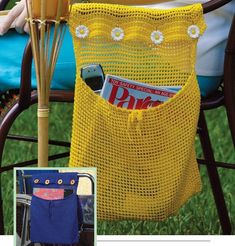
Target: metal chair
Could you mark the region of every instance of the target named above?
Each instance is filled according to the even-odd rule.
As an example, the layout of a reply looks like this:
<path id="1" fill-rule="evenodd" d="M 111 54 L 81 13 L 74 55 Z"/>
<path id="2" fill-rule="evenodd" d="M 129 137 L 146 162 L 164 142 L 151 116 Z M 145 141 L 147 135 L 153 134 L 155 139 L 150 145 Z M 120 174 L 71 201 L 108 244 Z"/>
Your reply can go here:
<path id="1" fill-rule="evenodd" d="M 233 72 L 233 68 L 235 64 L 235 18 L 233 21 L 228 39 L 227 47 L 225 51 L 224 74 L 222 90 L 218 90 L 211 96 L 202 100 L 201 105 L 201 111 L 198 126 L 198 132 L 202 148 L 204 155 L 204 159 L 199 159 L 198 163 L 206 166 L 218 213 L 223 233 L 224 234 L 231 234 L 231 225 L 218 173 L 217 167 L 231 169 L 235 169 L 235 165 L 233 164 L 218 162 L 215 160 L 206 122 L 204 111 L 216 108 L 224 105 L 227 112 L 229 124 L 233 139 L 235 145 L 235 105 L 234 101 L 235 91 L 235 75 Z M 33 137 L 19 136 L 20 135 L 14 136 L 8 134 L 13 123 L 19 114 L 37 102 L 37 92 L 31 90 L 31 76 L 32 54 L 30 40 L 26 47 L 22 64 L 21 84 L 18 98 L 12 106 L 0 121 L 0 160 L 2 159 L 2 155 L 6 139 L 10 139 L 15 140 L 31 142 L 37 142 L 37 139 Z M 51 91 L 50 97 L 50 101 L 55 102 L 73 102 L 73 92 L 57 91 Z M 202 5 L 205 14 L 220 7 L 231 1 L 232 0 L 212 0 Z M 13 164 L 0 168 L 0 174 L 6 171 L 13 169 L 13 167 L 22 167 L 38 163 L 36 159 Z M 4 230 L 2 204 L 2 198 L 0 201 L 0 234 L 4 234 Z M 49 144 L 69 147 L 71 144 L 61 141 L 50 140 Z M 69 152 L 55 155 L 49 157 L 49 160 L 52 160 L 69 156 Z M 7 3 L 7 0 L 2 1 Z"/>

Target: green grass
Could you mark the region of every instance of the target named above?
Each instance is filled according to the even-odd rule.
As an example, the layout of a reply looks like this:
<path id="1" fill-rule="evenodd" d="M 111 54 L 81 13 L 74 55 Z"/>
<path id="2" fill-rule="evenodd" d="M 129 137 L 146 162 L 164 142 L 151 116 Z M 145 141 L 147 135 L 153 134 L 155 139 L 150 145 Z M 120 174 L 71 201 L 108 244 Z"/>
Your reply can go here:
<path id="1" fill-rule="evenodd" d="M 203 184 L 203 191 L 196 195 L 182 208 L 177 216 L 172 217 L 165 221 L 160 223 L 144 221 L 102 222 L 98 222 L 98 234 L 144 234 L 168 235 L 177 234 L 221 234 L 219 222 L 205 167 L 201 167 L 201 173 Z M 226 118 L 226 112 L 221 108 L 208 112 L 206 114 L 217 161 L 225 161 L 235 163 L 235 154 L 228 129 Z M 50 136 L 55 139 L 58 135 L 61 140 L 70 140 L 71 130 L 72 104 L 53 103 L 51 107 L 50 124 Z M 24 143 L 20 143 L 12 141 L 7 141 L 5 148 L 3 159 L 3 163 L 8 164 L 31 158 L 36 158 L 37 154 L 37 146 L 34 144 Z M 220 169 L 220 174 L 227 204 L 229 209 L 233 228 L 233 234 L 235 234 L 235 171 L 231 170 Z M 5 215 L 6 233 L 11 235 L 13 230 L 12 185 L 12 172 L 3 173 L 3 179 L 4 211 Z M 11 129 L 11 133 L 15 134 L 19 133 L 27 135 L 31 134 L 36 136 L 37 132 L 36 123 L 36 106 L 34 106 L 23 113 L 17 120 Z M 63 159 L 50 163 L 51 166 L 66 166 L 68 159 Z M 50 154 L 66 151 L 66 148 L 50 147 Z M 202 155 L 198 139 L 196 139 L 196 147 L 199 158 Z"/>
<path id="2" fill-rule="evenodd" d="M 14 6 L 17 1 L 18 0 L 10 0 L 6 7 L 7 10 L 11 9 L 13 6 L 14 8 Z"/>

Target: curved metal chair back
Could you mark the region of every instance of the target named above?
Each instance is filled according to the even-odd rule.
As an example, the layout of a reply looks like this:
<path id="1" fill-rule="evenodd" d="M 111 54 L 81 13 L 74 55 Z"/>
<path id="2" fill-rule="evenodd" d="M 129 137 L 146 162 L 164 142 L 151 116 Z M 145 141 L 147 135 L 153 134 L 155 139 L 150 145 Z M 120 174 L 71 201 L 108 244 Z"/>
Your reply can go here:
<path id="1" fill-rule="evenodd" d="M 225 52 L 224 73 L 224 91 L 225 105 L 227 112 L 228 117 L 229 125 L 231 132 L 234 145 L 235 147 L 235 71 L 234 73 L 235 65 L 235 16 L 234 14 L 233 21 L 231 27 Z"/>

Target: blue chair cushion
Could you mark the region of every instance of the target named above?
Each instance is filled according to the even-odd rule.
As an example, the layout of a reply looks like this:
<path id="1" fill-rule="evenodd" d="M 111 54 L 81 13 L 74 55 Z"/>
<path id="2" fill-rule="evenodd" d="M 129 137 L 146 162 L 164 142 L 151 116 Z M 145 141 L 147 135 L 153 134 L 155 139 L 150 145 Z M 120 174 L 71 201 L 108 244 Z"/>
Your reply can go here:
<path id="1" fill-rule="evenodd" d="M 19 34 L 13 30 L 11 30 L 5 35 L 0 38 L 0 91 L 5 91 L 11 89 L 17 89 L 20 85 L 21 65 L 24 49 L 28 41 L 29 37 L 27 34 Z M 73 50 L 72 39 L 68 29 L 66 27 L 66 31 L 63 44 L 62 45 L 61 51 L 59 54 L 58 60 L 55 71 L 51 86 L 52 89 L 70 90 L 74 89 L 75 76 L 76 72 L 75 61 Z M 36 88 L 36 82 L 35 71 L 33 67 L 32 82 L 32 88 Z"/>
<path id="2" fill-rule="evenodd" d="M 221 82 L 222 78 L 222 76 L 200 76 L 198 75 L 197 77 L 201 94 L 202 97 L 206 97 L 214 92 L 219 86 Z"/>
<path id="3" fill-rule="evenodd" d="M 0 91 L 5 91 L 11 89 L 15 89 L 19 88 L 20 84 L 21 64 L 24 49 L 29 38 L 28 34 L 19 34 L 13 30 L 10 30 L 7 34 L 0 38 Z M 75 57 L 74 58 L 72 39 L 70 34 L 68 28 L 66 28 L 65 38 L 60 51 L 54 75 L 51 86 L 51 89 L 68 90 L 73 90 L 75 81 L 76 74 L 76 70 Z M 201 95 L 205 97 L 212 93 L 217 89 L 219 85 L 221 80 L 221 76 L 198 76 L 199 86 L 201 91 Z M 32 88 L 36 88 L 36 81 L 34 68 L 33 67 L 32 82 Z"/>

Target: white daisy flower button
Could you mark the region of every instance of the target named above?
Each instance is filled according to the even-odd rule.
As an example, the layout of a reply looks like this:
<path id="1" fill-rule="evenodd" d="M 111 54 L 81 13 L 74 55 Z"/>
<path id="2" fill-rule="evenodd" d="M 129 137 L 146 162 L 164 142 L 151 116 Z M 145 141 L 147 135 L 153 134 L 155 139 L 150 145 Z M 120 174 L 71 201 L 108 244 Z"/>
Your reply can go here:
<path id="1" fill-rule="evenodd" d="M 191 25 L 190 27 L 189 25 L 187 32 L 190 37 L 195 39 L 199 37 L 200 35 L 200 30 L 198 26 L 196 25 Z"/>
<path id="2" fill-rule="evenodd" d="M 87 37 L 89 33 L 89 30 L 87 26 L 83 25 L 80 25 L 76 27 L 75 32 L 76 37 L 80 38 L 82 39 Z"/>
<path id="3" fill-rule="evenodd" d="M 119 41 L 123 39 L 124 37 L 124 32 L 122 28 L 117 27 L 113 29 L 112 28 L 111 34 L 112 38 L 116 41 Z"/>
<path id="4" fill-rule="evenodd" d="M 158 30 L 154 31 L 151 33 L 151 39 L 154 44 L 161 44 L 163 42 L 164 38 L 163 33 Z"/>

